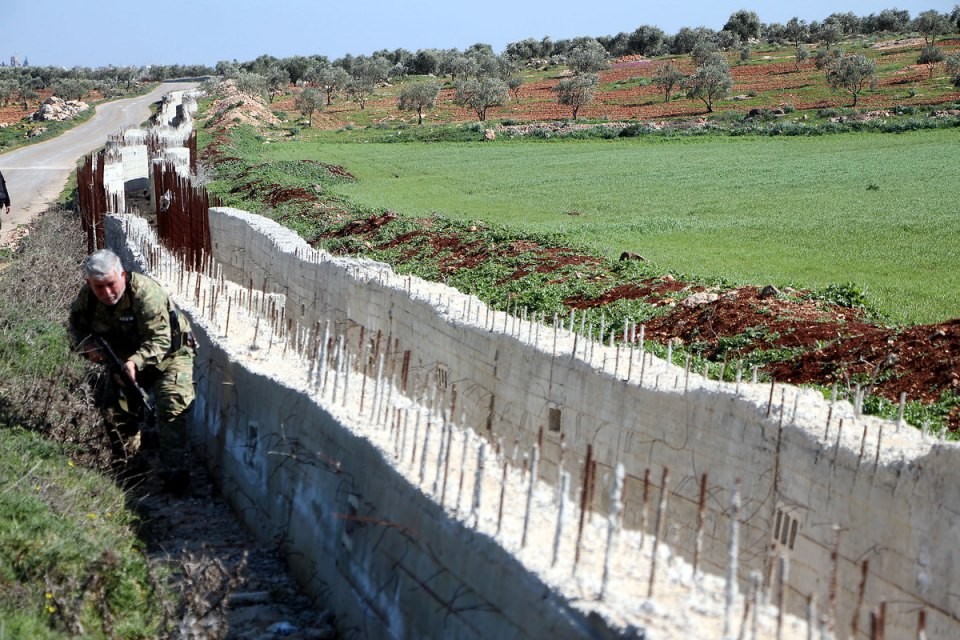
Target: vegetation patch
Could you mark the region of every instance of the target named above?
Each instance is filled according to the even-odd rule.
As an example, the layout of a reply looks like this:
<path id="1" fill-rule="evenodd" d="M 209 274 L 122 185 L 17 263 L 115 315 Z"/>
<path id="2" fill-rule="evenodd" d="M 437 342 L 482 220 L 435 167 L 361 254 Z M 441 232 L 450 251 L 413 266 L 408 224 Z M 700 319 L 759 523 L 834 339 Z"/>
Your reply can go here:
<path id="1" fill-rule="evenodd" d="M 960 93 L 911 70 L 911 53 L 883 57 L 876 88 L 831 86 L 822 68 L 790 47 L 771 43 L 758 55 L 725 56 L 733 86 L 729 97 L 710 97 L 712 105 L 658 84 L 659 61 L 626 58 L 600 70 L 595 102 L 574 105 L 575 91 L 556 99 L 559 81 L 596 73 L 583 58 L 572 75 L 560 64 L 537 67 L 505 106 L 493 106 L 482 123 L 456 104 L 453 83 L 444 83 L 422 126 L 396 116 L 396 98 L 415 78 L 401 78 L 365 97 L 363 106 L 329 103 L 315 128 L 296 123 L 233 128 L 231 135 L 211 130 L 210 164 L 219 177 L 211 186 L 233 205 L 257 211 L 291 226 L 312 244 L 335 253 L 361 255 L 392 264 L 397 271 L 446 282 L 501 309 L 575 326 L 601 340 L 629 338 L 628 329 L 644 323 L 648 349 L 701 365 L 731 380 L 735 370 L 758 365 L 760 378 L 838 388 L 841 396 L 851 396 L 858 387 L 893 404 L 906 392 L 909 406 L 939 407 L 924 414 L 934 429 L 959 428 L 957 386 L 950 376 L 929 376 L 922 370 L 957 371 L 960 356 L 948 323 L 912 327 L 945 338 L 935 367 L 902 344 L 911 334 L 888 323 L 942 319 L 957 307 L 949 301 L 956 230 L 933 212 L 946 208 L 947 189 L 930 184 L 930 175 L 949 183 Z M 301 159 L 345 168 L 357 181 L 304 183 L 297 175 Z M 683 54 L 666 59 L 688 77 L 696 66 Z M 889 261 L 897 263 L 896 282 L 883 282 Z M 563 98 L 580 111 L 579 118 L 562 114 Z M 883 50 L 846 46 L 877 60 Z M 855 155 L 859 169 L 856 178 L 843 169 Z M 865 244 L 855 230 L 868 228 L 873 237 Z M 272 108 L 282 112 L 288 103 L 281 97 Z M 253 203 L 264 192 L 281 196 Z M 865 403 L 880 412 L 884 402 Z M 904 292 L 905 284 L 925 289 Z"/>

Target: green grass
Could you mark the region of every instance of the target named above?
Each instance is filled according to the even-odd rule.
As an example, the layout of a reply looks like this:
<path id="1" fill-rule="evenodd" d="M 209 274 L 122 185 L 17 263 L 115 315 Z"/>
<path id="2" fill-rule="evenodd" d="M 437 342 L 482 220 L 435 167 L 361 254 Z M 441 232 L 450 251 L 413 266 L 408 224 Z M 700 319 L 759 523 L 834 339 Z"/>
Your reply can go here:
<path id="1" fill-rule="evenodd" d="M 0 636 L 15 638 L 51 638 L 74 637 L 78 631 L 85 638 L 150 638 L 160 619 L 147 563 L 132 532 L 133 516 L 125 505 L 125 494 L 95 473 L 73 464 L 64 449 L 29 431 L 0 426 L 0 552 Z"/>
<path id="2" fill-rule="evenodd" d="M 955 214 L 954 186 L 960 179 L 956 153 L 960 132 L 957 128 L 899 134 L 851 134 L 811 137 L 734 137 L 712 136 L 600 141 L 399 144 L 291 143 L 258 148 L 261 162 L 307 158 L 344 166 L 360 180 L 329 188 L 359 204 L 416 217 L 438 212 L 457 220 L 482 220 L 536 233 L 561 233 L 610 257 L 630 249 L 674 272 L 742 283 L 789 285 L 818 288 L 849 281 L 867 290 L 871 300 L 895 321 L 909 323 L 934 322 L 956 317 L 960 304 L 960 221 Z"/>
<path id="3" fill-rule="evenodd" d="M 110 477 L 83 466 L 97 459 L 103 428 L 86 402 L 87 384 L 82 360 L 70 352 L 63 318 L 79 286 L 79 263 L 86 252 L 75 214 L 51 210 L 36 217 L 16 253 L 4 257 L 0 274 L 0 638 L 159 638 L 164 604 L 170 601 L 158 570 L 151 569 L 135 530 L 135 514 L 128 508 L 127 498 Z"/>

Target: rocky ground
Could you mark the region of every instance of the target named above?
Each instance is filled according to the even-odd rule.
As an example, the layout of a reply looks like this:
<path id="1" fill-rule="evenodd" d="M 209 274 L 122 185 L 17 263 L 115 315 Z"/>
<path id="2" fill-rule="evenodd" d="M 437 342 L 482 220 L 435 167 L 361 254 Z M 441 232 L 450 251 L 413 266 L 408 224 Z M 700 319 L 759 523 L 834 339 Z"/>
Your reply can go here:
<path id="1" fill-rule="evenodd" d="M 182 599 L 168 612 L 178 629 L 174 637 L 214 639 L 256 640 L 280 637 L 305 640 L 320 640 L 337 638 L 334 615 L 322 602 L 305 596 L 290 574 L 276 546 L 257 542 L 240 522 L 202 469 L 194 469 L 189 495 L 180 496 L 149 491 L 144 487 L 134 488 L 129 494 L 133 507 L 142 517 L 142 535 L 152 560 L 170 567 Z"/>

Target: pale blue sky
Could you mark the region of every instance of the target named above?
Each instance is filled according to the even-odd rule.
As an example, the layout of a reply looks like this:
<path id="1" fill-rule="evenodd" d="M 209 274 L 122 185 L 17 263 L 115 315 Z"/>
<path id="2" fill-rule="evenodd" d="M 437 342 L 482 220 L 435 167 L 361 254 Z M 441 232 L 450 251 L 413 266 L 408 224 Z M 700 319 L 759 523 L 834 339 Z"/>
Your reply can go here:
<path id="1" fill-rule="evenodd" d="M 84 66 L 163 64 L 214 64 L 219 60 L 248 61 L 262 54 L 277 56 L 323 54 L 332 60 L 348 53 L 365 55 L 379 49 L 466 48 L 477 42 L 489 43 L 499 54 L 509 42 L 548 36 L 555 40 L 583 36 L 615 35 L 649 23 L 672 35 L 682 26 L 720 29 L 732 13 L 742 8 L 756 12 L 763 22 L 785 22 L 794 16 L 807 20 L 820 20 L 837 11 L 866 16 L 893 7 L 909 11 L 912 18 L 926 9 L 948 12 L 958 1 L 809 0 L 797 3 L 738 0 L 688 0 L 602 3 L 563 1 L 484 0 L 480 2 L 351 0 L 197 0 L 135 3 L 128 0 L 0 0 L 0 60 L 8 62 L 13 53 L 35 65 Z"/>

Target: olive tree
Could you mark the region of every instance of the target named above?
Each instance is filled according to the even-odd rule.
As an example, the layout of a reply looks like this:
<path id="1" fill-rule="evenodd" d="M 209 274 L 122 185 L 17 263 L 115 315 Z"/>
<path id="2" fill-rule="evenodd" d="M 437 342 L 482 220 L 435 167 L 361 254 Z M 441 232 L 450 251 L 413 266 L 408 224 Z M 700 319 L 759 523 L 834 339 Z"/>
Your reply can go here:
<path id="1" fill-rule="evenodd" d="M 928 10 L 920 13 L 912 22 L 912 27 L 924 37 L 925 46 L 930 47 L 934 45 L 937 36 L 944 34 L 949 32 L 951 26 L 949 17 L 934 10 Z"/>
<path id="2" fill-rule="evenodd" d="M 809 27 L 805 21 L 793 16 L 787 23 L 784 28 L 784 34 L 793 44 L 795 49 L 798 49 L 806 40 L 809 36 L 810 32 Z"/>
<path id="3" fill-rule="evenodd" d="M 519 100 L 519 96 L 520 90 L 524 82 L 522 74 L 518 71 L 507 75 L 504 79 L 510 92 L 513 96 L 515 100 Z"/>
<path id="4" fill-rule="evenodd" d="M 12 80 L 0 80 L 0 107 L 6 107 L 10 102 L 17 91 L 18 86 L 16 82 Z"/>
<path id="5" fill-rule="evenodd" d="M 278 65 L 274 65 L 267 70 L 266 79 L 266 83 L 269 94 L 269 101 L 272 102 L 277 95 L 282 95 L 289 85 L 291 81 L 290 75 L 287 69 Z"/>
<path id="6" fill-rule="evenodd" d="M 628 52 L 643 55 L 651 55 L 660 48 L 664 42 L 666 37 L 663 31 L 658 27 L 647 25 L 642 25 L 629 34 L 627 44 Z"/>
<path id="7" fill-rule="evenodd" d="M 925 46 L 917 60 L 917 64 L 924 64 L 928 65 L 930 78 L 932 78 L 934 74 L 934 69 L 936 64 L 944 60 L 944 53 L 940 48 L 932 45 Z"/>
<path id="8" fill-rule="evenodd" d="M 680 86 L 684 78 L 684 75 L 678 66 L 672 62 L 668 61 L 656 67 L 654 78 L 654 82 L 664 94 L 664 102 L 670 102 L 674 88 Z"/>
<path id="9" fill-rule="evenodd" d="M 320 91 L 314 88 L 309 87 L 302 90 L 295 98 L 295 106 L 300 113 L 308 119 L 308 127 L 312 127 L 312 113 L 322 111 L 324 107 L 324 94 Z"/>
<path id="10" fill-rule="evenodd" d="M 18 89 L 19 101 L 23 110 L 28 109 L 31 102 L 38 100 L 39 96 L 40 80 L 36 78 L 21 78 L 19 84 Z"/>
<path id="11" fill-rule="evenodd" d="M 827 71 L 838 63 L 843 54 L 841 49 L 834 47 L 819 48 L 814 56 L 814 62 L 815 66 L 818 70 Z"/>
<path id="12" fill-rule="evenodd" d="M 493 77 L 484 77 L 478 79 L 474 78 L 459 81 L 456 86 L 455 103 L 468 107 L 474 111 L 481 122 L 485 121 L 487 112 L 490 107 L 503 105 L 509 100 L 509 87 L 504 81 Z"/>
<path id="13" fill-rule="evenodd" d="M 759 38 L 761 31 L 761 20 L 754 11 L 740 10 L 732 14 L 723 28 L 724 31 L 728 31 L 738 35 L 741 41 L 747 41 L 752 38 Z"/>
<path id="14" fill-rule="evenodd" d="M 693 48 L 691 52 L 691 57 L 695 66 L 702 66 L 710 57 L 718 54 L 718 48 L 715 42 L 711 40 L 700 40 Z"/>
<path id="15" fill-rule="evenodd" d="M 262 96 L 266 91 L 266 79 L 262 75 L 255 73 L 241 71 L 236 78 L 236 87 L 238 91 L 252 97 Z"/>
<path id="16" fill-rule="evenodd" d="M 594 73 L 585 73 L 562 79 L 558 84 L 555 90 L 558 95 L 558 103 L 572 108 L 572 117 L 575 121 L 580 109 L 593 101 L 599 82 L 599 76 Z"/>
<path id="17" fill-rule="evenodd" d="M 955 87 L 960 88 L 960 52 L 946 57 L 945 64 L 946 70 L 951 82 Z"/>
<path id="18" fill-rule="evenodd" d="M 332 98 L 334 94 L 345 89 L 350 79 L 349 73 L 340 67 L 328 66 L 321 66 L 315 68 L 308 73 L 307 78 L 308 82 L 315 85 L 323 90 L 326 98 L 326 105 L 332 104 Z"/>
<path id="19" fill-rule="evenodd" d="M 440 86 L 438 82 L 431 80 L 427 81 L 420 81 L 407 84 L 402 90 L 398 99 L 398 108 L 402 111 L 416 111 L 418 116 L 418 125 L 422 124 L 422 114 L 424 109 L 431 109 L 435 106 L 440 90 Z"/>
<path id="20" fill-rule="evenodd" d="M 81 101 L 94 87 L 93 82 L 87 79 L 79 78 L 64 78 L 54 81 L 52 84 L 54 94 L 66 100 L 72 100 Z"/>
<path id="21" fill-rule="evenodd" d="M 345 86 L 345 90 L 350 99 L 356 103 L 360 109 L 365 109 L 366 103 L 375 92 L 375 84 L 364 78 L 354 76 L 349 79 Z"/>
<path id="22" fill-rule="evenodd" d="M 865 88 L 874 84 L 876 80 L 876 61 L 866 57 L 862 54 L 853 54 L 843 56 L 833 65 L 826 70 L 827 83 L 832 87 L 847 90 L 853 97 L 853 107 L 857 105 L 859 94 Z"/>
<path id="23" fill-rule="evenodd" d="M 701 65 L 697 67 L 695 74 L 689 79 L 687 97 L 702 100 L 706 106 L 708 112 L 713 112 L 713 102 L 724 97 L 730 92 L 733 82 L 728 63 L 722 55 L 714 54 Z"/>
<path id="24" fill-rule="evenodd" d="M 608 54 L 601 44 L 596 39 L 589 39 L 573 48 L 567 55 L 567 65 L 577 74 L 592 74 L 608 67 Z"/>
<path id="25" fill-rule="evenodd" d="M 795 54 L 795 68 L 799 71 L 801 63 L 807 61 L 810 56 L 809 50 L 806 45 L 801 44 L 800 46 L 796 47 Z"/>

